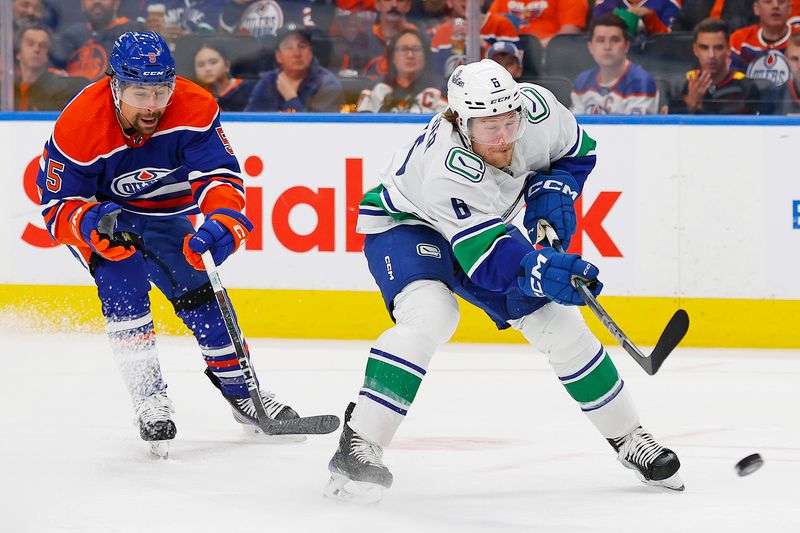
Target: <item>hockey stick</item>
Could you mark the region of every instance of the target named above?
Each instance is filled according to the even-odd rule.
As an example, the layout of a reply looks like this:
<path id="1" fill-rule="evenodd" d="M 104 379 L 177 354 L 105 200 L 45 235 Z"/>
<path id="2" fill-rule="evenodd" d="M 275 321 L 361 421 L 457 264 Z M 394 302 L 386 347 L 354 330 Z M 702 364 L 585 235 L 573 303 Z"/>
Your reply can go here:
<path id="1" fill-rule="evenodd" d="M 644 370 L 648 375 L 654 375 L 659 369 L 670 354 L 687 333 L 689 325 L 689 317 L 685 310 L 680 309 L 675 312 L 660 336 L 651 354 L 646 355 L 629 339 L 604 308 L 600 304 L 582 279 L 573 276 L 572 281 L 585 303 L 625 350 Z M 552 227 L 544 221 L 540 221 L 540 227 L 544 229 L 547 239 L 558 253 L 565 253 L 560 241 Z"/>
<path id="2" fill-rule="evenodd" d="M 225 325 L 234 347 L 238 362 L 242 370 L 249 395 L 254 405 L 259 428 L 268 435 L 305 434 L 326 434 L 334 431 L 340 426 L 340 419 L 334 415 L 321 415 L 283 420 L 277 420 L 269 417 L 264 406 L 247 354 L 244 348 L 243 336 L 233 316 L 232 307 L 220 280 L 216 265 L 210 251 L 205 251 L 201 256 L 224 321 Z"/>

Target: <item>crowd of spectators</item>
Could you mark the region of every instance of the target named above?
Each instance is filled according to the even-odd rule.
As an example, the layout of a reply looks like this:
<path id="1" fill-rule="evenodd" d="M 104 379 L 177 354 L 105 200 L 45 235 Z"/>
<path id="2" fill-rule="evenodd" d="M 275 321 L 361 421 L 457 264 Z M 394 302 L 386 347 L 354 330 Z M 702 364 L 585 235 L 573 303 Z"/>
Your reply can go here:
<path id="1" fill-rule="evenodd" d="M 61 110 L 77 91 L 107 74 L 109 53 L 116 38 L 127 30 L 157 31 L 167 40 L 176 58 L 178 73 L 201 84 L 213 94 L 224 111 L 435 113 L 446 108 L 445 81 L 454 68 L 466 61 L 468 5 L 466 0 L 13 0 L 16 110 Z M 800 0 L 672 0 L 485 0 L 480 4 L 479 39 L 482 55 L 500 63 L 518 80 L 545 86 L 577 114 L 789 114 L 800 113 Z"/>

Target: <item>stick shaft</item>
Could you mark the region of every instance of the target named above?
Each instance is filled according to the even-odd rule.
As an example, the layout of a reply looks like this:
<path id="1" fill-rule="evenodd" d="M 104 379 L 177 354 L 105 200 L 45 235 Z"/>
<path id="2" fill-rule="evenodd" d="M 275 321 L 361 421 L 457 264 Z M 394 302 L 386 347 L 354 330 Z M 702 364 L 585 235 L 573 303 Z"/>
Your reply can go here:
<path id="1" fill-rule="evenodd" d="M 254 404 L 257 420 L 261 423 L 269 418 L 263 403 L 259 390 L 257 382 L 244 346 L 243 336 L 234 317 L 230 301 L 220 279 L 217 268 L 210 251 L 200 254 L 214 292 L 215 297 L 221 312 L 226 329 L 231 339 L 239 365 L 243 373 L 249 396 Z"/>

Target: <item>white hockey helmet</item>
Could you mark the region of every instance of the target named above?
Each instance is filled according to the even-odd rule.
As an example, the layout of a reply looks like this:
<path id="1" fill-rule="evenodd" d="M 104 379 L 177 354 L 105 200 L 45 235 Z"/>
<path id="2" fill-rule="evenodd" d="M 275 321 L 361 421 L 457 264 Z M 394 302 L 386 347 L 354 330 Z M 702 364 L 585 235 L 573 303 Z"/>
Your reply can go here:
<path id="1" fill-rule="evenodd" d="M 522 101 L 520 91 L 517 83 L 506 69 L 491 59 L 484 59 L 479 62 L 458 66 L 449 78 L 447 95 L 448 107 L 458 115 L 457 122 L 459 130 L 470 144 L 474 138 L 471 128 L 473 119 L 505 114 L 517 110 L 519 125 L 513 139 L 506 139 L 507 143 L 521 137 L 526 121 L 521 119 Z"/>

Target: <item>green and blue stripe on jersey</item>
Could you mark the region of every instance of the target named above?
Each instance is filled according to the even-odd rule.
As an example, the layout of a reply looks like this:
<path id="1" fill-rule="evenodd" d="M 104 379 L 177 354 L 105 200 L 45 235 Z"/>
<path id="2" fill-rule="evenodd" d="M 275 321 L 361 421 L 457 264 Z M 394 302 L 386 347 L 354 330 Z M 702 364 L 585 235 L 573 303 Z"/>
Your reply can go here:
<path id="1" fill-rule="evenodd" d="M 593 169 L 596 163 L 596 141 L 587 134 L 580 125 L 576 125 L 577 131 L 577 137 L 575 143 L 564 156 L 555 161 L 551 162 L 551 169 L 563 170 L 571 174 L 578 184 L 581 191 L 589 174 Z"/>
<path id="2" fill-rule="evenodd" d="M 399 414 L 405 416 L 419 389 L 422 379 L 426 373 L 425 369 L 403 358 L 376 348 L 371 348 L 365 373 L 365 380 L 359 394 L 368 398 Z"/>
<path id="3" fill-rule="evenodd" d="M 499 218 L 494 218 L 469 227 L 454 235 L 450 242 L 455 256 L 462 268 L 473 282 L 489 290 L 506 292 L 517 287 L 517 279 L 522 258 L 533 250 L 533 246 L 522 237 L 517 239 L 509 235 L 505 223 Z"/>
<path id="4" fill-rule="evenodd" d="M 585 413 L 599 409 L 613 400 L 620 393 L 624 386 L 624 382 L 620 377 L 616 367 L 602 345 L 598 352 L 583 368 L 568 376 L 559 376 L 560 380 L 574 400 L 578 402 Z"/>
<path id="5" fill-rule="evenodd" d="M 394 205 L 387 189 L 382 184 L 366 192 L 364 197 L 359 204 L 359 215 L 382 217 L 389 217 L 398 222 L 413 220 L 422 220 L 414 215 L 400 210 Z"/>

